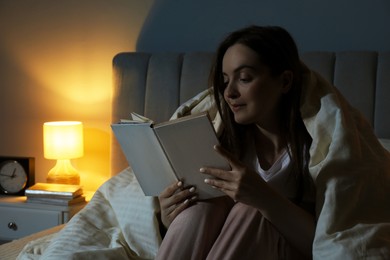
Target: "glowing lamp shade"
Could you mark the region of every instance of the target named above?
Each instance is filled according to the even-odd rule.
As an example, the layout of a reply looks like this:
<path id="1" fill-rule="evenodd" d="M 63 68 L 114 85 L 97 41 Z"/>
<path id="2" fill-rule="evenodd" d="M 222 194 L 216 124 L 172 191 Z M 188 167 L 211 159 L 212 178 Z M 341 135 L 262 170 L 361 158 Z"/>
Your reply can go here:
<path id="1" fill-rule="evenodd" d="M 70 159 L 82 157 L 84 153 L 83 132 L 83 125 L 81 122 L 71 121 L 58 121 L 56 122 L 47 122 L 43 124 L 44 146 L 44 157 L 47 159 L 53 159 L 57 160 L 55 167 L 50 170 L 47 177 L 47 182 L 51 183 L 74 184 L 80 184 L 80 176 L 77 170 L 71 165 Z"/>

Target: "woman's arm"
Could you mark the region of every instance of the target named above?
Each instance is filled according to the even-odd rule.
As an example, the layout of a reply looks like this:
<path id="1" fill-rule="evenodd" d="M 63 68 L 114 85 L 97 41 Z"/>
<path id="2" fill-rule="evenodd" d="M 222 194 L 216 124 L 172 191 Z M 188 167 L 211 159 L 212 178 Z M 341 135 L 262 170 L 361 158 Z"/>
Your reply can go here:
<path id="1" fill-rule="evenodd" d="M 268 187 L 261 192 L 261 197 L 254 201 L 252 205 L 260 210 L 264 217 L 268 219 L 291 244 L 310 258 L 312 254 L 312 245 L 316 226 L 315 217 L 280 194 L 267 185 Z"/>
<path id="2" fill-rule="evenodd" d="M 312 253 L 312 246 L 315 229 L 315 218 L 306 211 L 293 203 L 276 191 L 263 180 L 259 174 L 245 166 L 220 146 L 215 148 L 220 154 L 228 160 L 231 166 L 231 171 L 226 171 L 221 169 L 209 168 L 202 168 L 201 172 L 214 176 L 217 179 L 205 179 L 205 182 L 222 191 L 235 200 L 257 208 L 265 218 L 269 220 L 290 243 L 304 254 L 310 257 Z"/>

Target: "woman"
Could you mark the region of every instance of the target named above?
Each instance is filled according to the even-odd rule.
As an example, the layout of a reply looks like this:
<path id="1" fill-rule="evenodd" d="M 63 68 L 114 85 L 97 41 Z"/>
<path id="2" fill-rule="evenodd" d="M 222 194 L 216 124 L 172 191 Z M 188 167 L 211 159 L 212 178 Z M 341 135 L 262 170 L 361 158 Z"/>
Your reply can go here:
<path id="1" fill-rule="evenodd" d="M 161 208 L 161 220 L 167 231 L 158 254 L 159 259 L 249 259 L 259 256 L 269 259 L 294 259 L 311 258 L 311 250 L 315 227 L 315 220 L 310 202 L 314 200 L 311 194 L 312 188 L 307 168 L 308 150 L 311 140 L 303 124 L 299 111 L 301 91 L 301 65 L 295 43 L 287 31 L 279 27 L 258 27 L 252 26 L 233 33 L 222 42 L 218 49 L 212 76 L 215 99 L 225 127 L 221 139 L 222 146 L 216 147 L 216 151 L 230 163 L 231 171 L 211 168 L 201 168 L 200 172 L 216 177 L 204 179 L 206 183 L 224 192 L 228 196 L 205 201 L 196 201 L 195 187 L 184 187 L 182 182 L 172 184 L 159 197 Z"/>

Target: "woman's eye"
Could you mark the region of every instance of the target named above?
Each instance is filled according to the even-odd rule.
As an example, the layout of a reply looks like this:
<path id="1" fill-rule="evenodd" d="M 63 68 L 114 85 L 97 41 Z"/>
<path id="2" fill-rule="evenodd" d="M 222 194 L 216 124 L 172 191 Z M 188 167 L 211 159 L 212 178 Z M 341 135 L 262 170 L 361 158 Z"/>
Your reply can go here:
<path id="1" fill-rule="evenodd" d="M 251 79 L 247 77 L 245 78 L 240 78 L 240 81 L 244 83 L 247 83 L 251 81 Z"/>
<path id="2" fill-rule="evenodd" d="M 245 83 L 247 83 L 251 81 L 252 80 L 252 76 L 250 74 L 242 72 L 241 74 L 240 72 L 239 78 L 238 78 L 240 82 Z"/>

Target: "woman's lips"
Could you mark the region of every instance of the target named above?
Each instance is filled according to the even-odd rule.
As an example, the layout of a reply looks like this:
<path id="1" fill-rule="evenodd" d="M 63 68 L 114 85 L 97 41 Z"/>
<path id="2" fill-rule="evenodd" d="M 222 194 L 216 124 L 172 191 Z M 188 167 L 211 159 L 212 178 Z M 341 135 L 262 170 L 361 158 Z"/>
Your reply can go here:
<path id="1" fill-rule="evenodd" d="M 237 112 L 238 111 L 246 105 L 243 104 L 230 104 L 231 109 L 233 112 Z"/>

